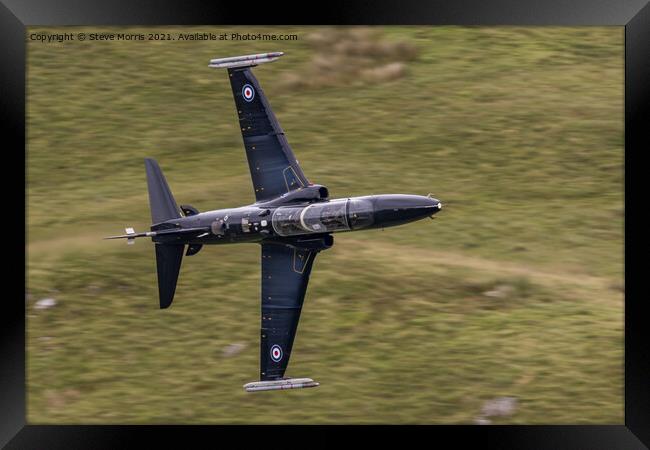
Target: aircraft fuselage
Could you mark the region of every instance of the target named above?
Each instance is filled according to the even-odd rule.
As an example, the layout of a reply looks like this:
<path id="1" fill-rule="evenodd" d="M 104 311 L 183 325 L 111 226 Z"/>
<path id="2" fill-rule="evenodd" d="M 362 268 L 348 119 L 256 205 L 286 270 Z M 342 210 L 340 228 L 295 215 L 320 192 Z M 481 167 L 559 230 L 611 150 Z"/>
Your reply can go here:
<path id="1" fill-rule="evenodd" d="M 155 242 L 197 245 L 206 245 L 251 242 L 257 242 L 267 239 L 313 236 L 328 233 L 392 227 L 432 216 L 441 209 L 441 204 L 437 199 L 418 195 L 388 194 L 334 199 L 321 199 L 314 201 L 285 201 L 281 198 L 236 208 L 223 209 L 194 214 L 153 225 L 151 231 L 205 228 L 204 232 L 191 234 L 175 233 L 155 235 L 151 237 Z"/>

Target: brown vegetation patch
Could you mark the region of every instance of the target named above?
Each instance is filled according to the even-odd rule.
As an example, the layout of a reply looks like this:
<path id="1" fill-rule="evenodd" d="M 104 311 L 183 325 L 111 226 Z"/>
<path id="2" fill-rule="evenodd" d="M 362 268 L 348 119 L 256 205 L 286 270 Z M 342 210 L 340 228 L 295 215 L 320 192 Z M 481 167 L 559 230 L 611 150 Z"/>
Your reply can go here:
<path id="1" fill-rule="evenodd" d="M 343 84 L 372 84 L 395 80 L 403 77 L 406 73 L 406 63 L 417 58 L 418 50 L 412 43 L 389 40 L 377 29 L 369 27 L 341 28 L 336 27 L 314 31 L 307 36 L 307 41 L 314 54 L 301 73 L 286 74 L 282 81 L 284 86 L 290 88 L 313 88 L 333 86 Z"/>

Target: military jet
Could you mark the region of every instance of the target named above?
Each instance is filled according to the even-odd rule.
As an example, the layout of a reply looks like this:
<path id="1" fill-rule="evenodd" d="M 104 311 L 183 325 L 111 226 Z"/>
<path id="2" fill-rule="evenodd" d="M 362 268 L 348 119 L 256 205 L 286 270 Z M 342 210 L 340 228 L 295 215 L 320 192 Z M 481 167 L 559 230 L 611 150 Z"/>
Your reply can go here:
<path id="1" fill-rule="evenodd" d="M 314 387 L 320 385 L 309 378 L 284 378 L 291 353 L 311 270 L 317 254 L 333 246 L 333 233 L 392 227 L 432 216 L 441 210 L 441 202 L 430 196 L 393 194 L 331 199 L 328 188 L 322 185 L 311 183 L 304 174 L 252 70 L 257 65 L 278 60 L 283 51 L 210 60 L 209 68 L 226 68 L 232 89 L 255 195 L 255 203 L 246 206 L 202 212 L 189 205 L 178 206 L 157 162 L 149 157 L 145 161 L 152 225 L 149 232 L 136 233 L 133 228 L 126 228 L 126 234 L 106 238 L 111 239 L 125 238 L 130 245 L 138 237 L 151 237 L 155 245 L 160 309 L 168 308 L 172 304 L 183 255 L 196 255 L 206 244 L 260 243 L 261 247 L 261 308 L 260 381 L 245 384 L 244 389 L 249 392 Z"/>

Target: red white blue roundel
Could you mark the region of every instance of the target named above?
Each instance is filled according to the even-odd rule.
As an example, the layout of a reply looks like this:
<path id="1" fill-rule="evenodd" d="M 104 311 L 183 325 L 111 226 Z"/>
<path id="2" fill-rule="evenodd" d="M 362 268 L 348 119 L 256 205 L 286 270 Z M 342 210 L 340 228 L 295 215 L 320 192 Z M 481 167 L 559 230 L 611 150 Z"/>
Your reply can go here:
<path id="1" fill-rule="evenodd" d="M 282 359 L 283 353 L 282 348 L 278 345 L 276 344 L 271 347 L 270 354 L 272 360 L 276 362 L 278 362 Z"/>
<path id="2" fill-rule="evenodd" d="M 248 102 L 252 101 L 255 95 L 255 92 L 253 88 L 250 84 L 245 84 L 242 89 L 242 95 L 244 99 Z"/>

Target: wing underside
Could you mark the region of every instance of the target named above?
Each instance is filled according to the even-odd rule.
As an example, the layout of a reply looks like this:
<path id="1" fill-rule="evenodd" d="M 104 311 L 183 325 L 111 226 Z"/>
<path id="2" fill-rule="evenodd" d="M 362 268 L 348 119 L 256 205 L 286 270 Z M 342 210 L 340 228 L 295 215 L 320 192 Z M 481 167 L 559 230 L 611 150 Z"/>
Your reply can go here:
<path id="1" fill-rule="evenodd" d="M 260 362 L 260 380 L 275 380 L 283 378 L 290 357 L 310 274 L 314 260 L 318 250 L 297 247 L 284 243 L 262 243 L 261 331 Z"/>
<path id="2" fill-rule="evenodd" d="M 264 201 L 279 196 L 292 190 L 307 186 L 309 182 L 300 167 L 273 112 L 267 99 L 250 67 L 229 68 L 228 73 L 232 89 L 254 189 L 256 201 Z"/>

